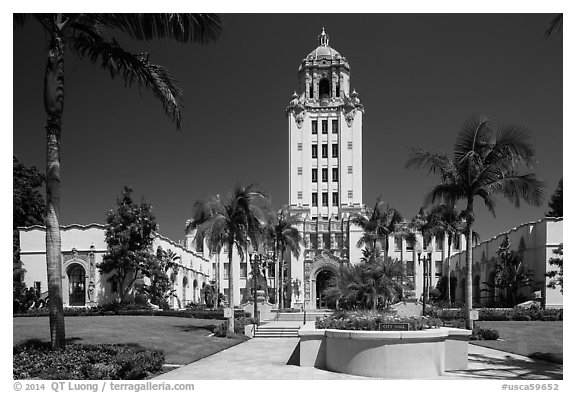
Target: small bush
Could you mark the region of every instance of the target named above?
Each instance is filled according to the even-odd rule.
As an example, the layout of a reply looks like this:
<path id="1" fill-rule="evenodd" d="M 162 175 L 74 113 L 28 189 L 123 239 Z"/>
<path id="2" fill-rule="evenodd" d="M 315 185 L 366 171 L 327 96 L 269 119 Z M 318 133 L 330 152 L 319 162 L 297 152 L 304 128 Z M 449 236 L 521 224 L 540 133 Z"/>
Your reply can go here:
<path id="1" fill-rule="evenodd" d="M 404 323 L 408 324 L 408 330 L 420 330 L 428 328 L 439 327 L 444 326 L 443 321 L 437 318 L 421 317 L 399 317 L 392 314 L 369 311 L 339 311 L 330 316 L 327 316 L 321 319 L 317 317 L 316 326 L 317 329 L 359 330 L 370 331 L 378 331 L 383 330 L 383 324 L 396 323 Z"/>
<path id="2" fill-rule="evenodd" d="M 238 318 L 234 320 L 234 335 L 228 332 L 228 321 L 224 322 L 216 326 L 213 331 L 214 335 L 218 337 L 223 337 L 236 338 L 239 336 L 244 336 L 244 326 L 247 325 L 256 323 L 254 319 L 250 317 L 241 317 L 243 318 Z"/>
<path id="3" fill-rule="evenodd" d="M 474 328 L 470 337 L 470 340 L 497 340 L 499 337 L 499 333 L 496 329 L 478 327 L 474 327 Z"/>
<path id="4" fill-rule="evenodd" d="M 47 344 L 32 343 L 18 346 L 13 348 L 13 379 L 73 380 L 130 379 L 142 379 L 160 370 L 166 359 L 161 351 L 150 351 L 137 347 L 125 345 L 111 345 L 107 344 L 95 345 L 69 345 L 63 350 L 52 351 Z"/>

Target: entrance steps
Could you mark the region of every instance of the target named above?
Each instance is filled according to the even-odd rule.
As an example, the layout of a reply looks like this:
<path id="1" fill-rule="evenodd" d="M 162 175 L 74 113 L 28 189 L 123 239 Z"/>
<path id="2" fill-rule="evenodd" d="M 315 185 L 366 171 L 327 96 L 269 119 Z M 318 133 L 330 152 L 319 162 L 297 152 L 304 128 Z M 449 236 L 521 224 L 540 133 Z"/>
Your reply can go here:
<path id="1" fill-rule="evenodd" d="M 298 330 L 300 329 L 300 325 L 288 326 L 282 326 L 274 325 L 264 324 L 257 327 L 254 333 L 254 338 L 280 338 L 289 337 L 298 338 Z"/>
<path id="2" fill-rule="evenodd" d="M 273 319 L 276 321 L 296 321 L 304 323 L 306 317 L 306 322 L 315 322 L 317 317 L 322 318 L 332 314 L 332 310 L 320 310 L 315 309 L 311 310 L 306 310 L 306 312 L 298 312 L 290 313 L 286 312 L 282 313 L 282 312 L 277 314 L 276 318 Z"/>

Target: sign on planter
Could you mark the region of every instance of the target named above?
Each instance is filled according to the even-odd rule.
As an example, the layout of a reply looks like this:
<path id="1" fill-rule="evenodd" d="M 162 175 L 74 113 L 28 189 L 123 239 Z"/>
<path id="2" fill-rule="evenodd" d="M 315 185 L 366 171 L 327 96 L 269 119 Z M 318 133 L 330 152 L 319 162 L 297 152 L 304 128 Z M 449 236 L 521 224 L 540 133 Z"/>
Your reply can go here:
<path id="1" fill-rule="evenodd" d="M 409 324 L 407 323 L 383 323 L 379 324 L 379 330 L 384 331 L 408 331 L 409 329 Z"/>

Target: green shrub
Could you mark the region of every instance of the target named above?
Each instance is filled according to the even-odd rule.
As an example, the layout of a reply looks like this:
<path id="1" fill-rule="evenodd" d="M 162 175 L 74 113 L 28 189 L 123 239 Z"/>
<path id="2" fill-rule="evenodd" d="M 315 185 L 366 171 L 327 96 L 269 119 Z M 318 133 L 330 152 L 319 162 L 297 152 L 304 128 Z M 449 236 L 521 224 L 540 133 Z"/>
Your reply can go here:
<path id="1" fill-rule="evenodd" d="M 63 310 L 66 317 L 75 316 L 99 316 L 103 315 L 110 316 L 114 315 L 135 316 L 168 316 L 190 318 L 192 317 L 200 319 L 215 319 L 224 320 L 224 313 L 222 309 L 218 310 L 156 310 L 148 308 L 144 308 L 133 305 L 120 305 L 116 302 L 101 306 L 89 308 L 67 308 Z M 16 314 L 15 317 L 25 317 L 48 316 L 48 309 L 34 309 L 36 310 L 23 314 Z M 251 313 L 247 313 L 243 310 L 234 310 L 235 318 L 249 317 Z"/>
<path id="2" fill-rule="evenodd" d="M 218 337 L 235 337 L 238 335 L 244 336 L 244 326 L 247 325 L 256 323 L 254 319 L 250 317 L 242 317 L 234 319 L 234 334 L 236 335 L 231 335 L 228 331 L 228 321 L 224 322 L 216 326 L 213 331 L 214 335 Z"/>
<path id="3" fill-rule="evenodd" d="M 508 321 L 512 320 L 511 315 L 511 310 L 507 309 L 492 309 L 484 308 L 479 310 L 479 321 Z"/>
<path id="4" fill-rule="evenodd" d="M 408 324 L 408 330 L 420 330 L 435 327 L 440 327 L 444 325 L 442 321 L 438 318 L 420 317 L 399 317 L 393 314 L 370 311 L 339 311 L 332 315 L 322 318 L 317 318 L 316 325 L 317 329 L 357 330 L 372 331 L 378 331 L 383 330 L 383 324 L 398 323 L 404 323 Z"/>
<path id="5" fill-rule="evenodd" d="M 499 333 L 496 329 L 478 327 L 474 327 L 474 328 L 470 337 L 470 340 L 497 340 L 499 337 Z"/>
<path id="6" fill-rule="evenodd" d="M 77 344 L 69 345 L 63 350 L 51 351 L 48 345 L 34 342 L 32 343 L 18 346 L 13 348 L 13 379 L 73 380 L 130 379 L 142 379 L 160 370 L 165 360 L 163 353 L 159 351 L 150 351 L 135 346 L 102 344 L 98 345 L 83 345 Z"/>

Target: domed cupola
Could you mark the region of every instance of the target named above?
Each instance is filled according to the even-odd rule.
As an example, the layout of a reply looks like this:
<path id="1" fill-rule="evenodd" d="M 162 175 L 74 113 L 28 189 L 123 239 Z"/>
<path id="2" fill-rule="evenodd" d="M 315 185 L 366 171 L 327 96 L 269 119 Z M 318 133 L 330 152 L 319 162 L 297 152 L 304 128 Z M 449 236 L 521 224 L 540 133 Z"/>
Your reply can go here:
<path id="1" fill-rule="evenodd" d="M 349 95 L 349 82 L 350 68 L 346 59 L 336 50 L 329 45 L 330 40 L 329 36 L 323 28 L 321 33 L 318 37 L 318 46 L 307 55 L 301 62 L 298 73 L 299 77 L 299 90 L 304 93 L 307 104 L 313 105 L 318 104 L 328 105 L 341 104 L 343 97 Z"/>
<path id="2" fill-rule="evenodd" d="M 318 38 L 319 40 L 319 46 L 311 52 L 309 54 L 304 60 L 315 61 L 329 60 L 336 59 L 341 59 L 342 57 L 339 52 L 329 46 L 329 36 L 325 32 L 324 27 L 322 32 Z"/>

